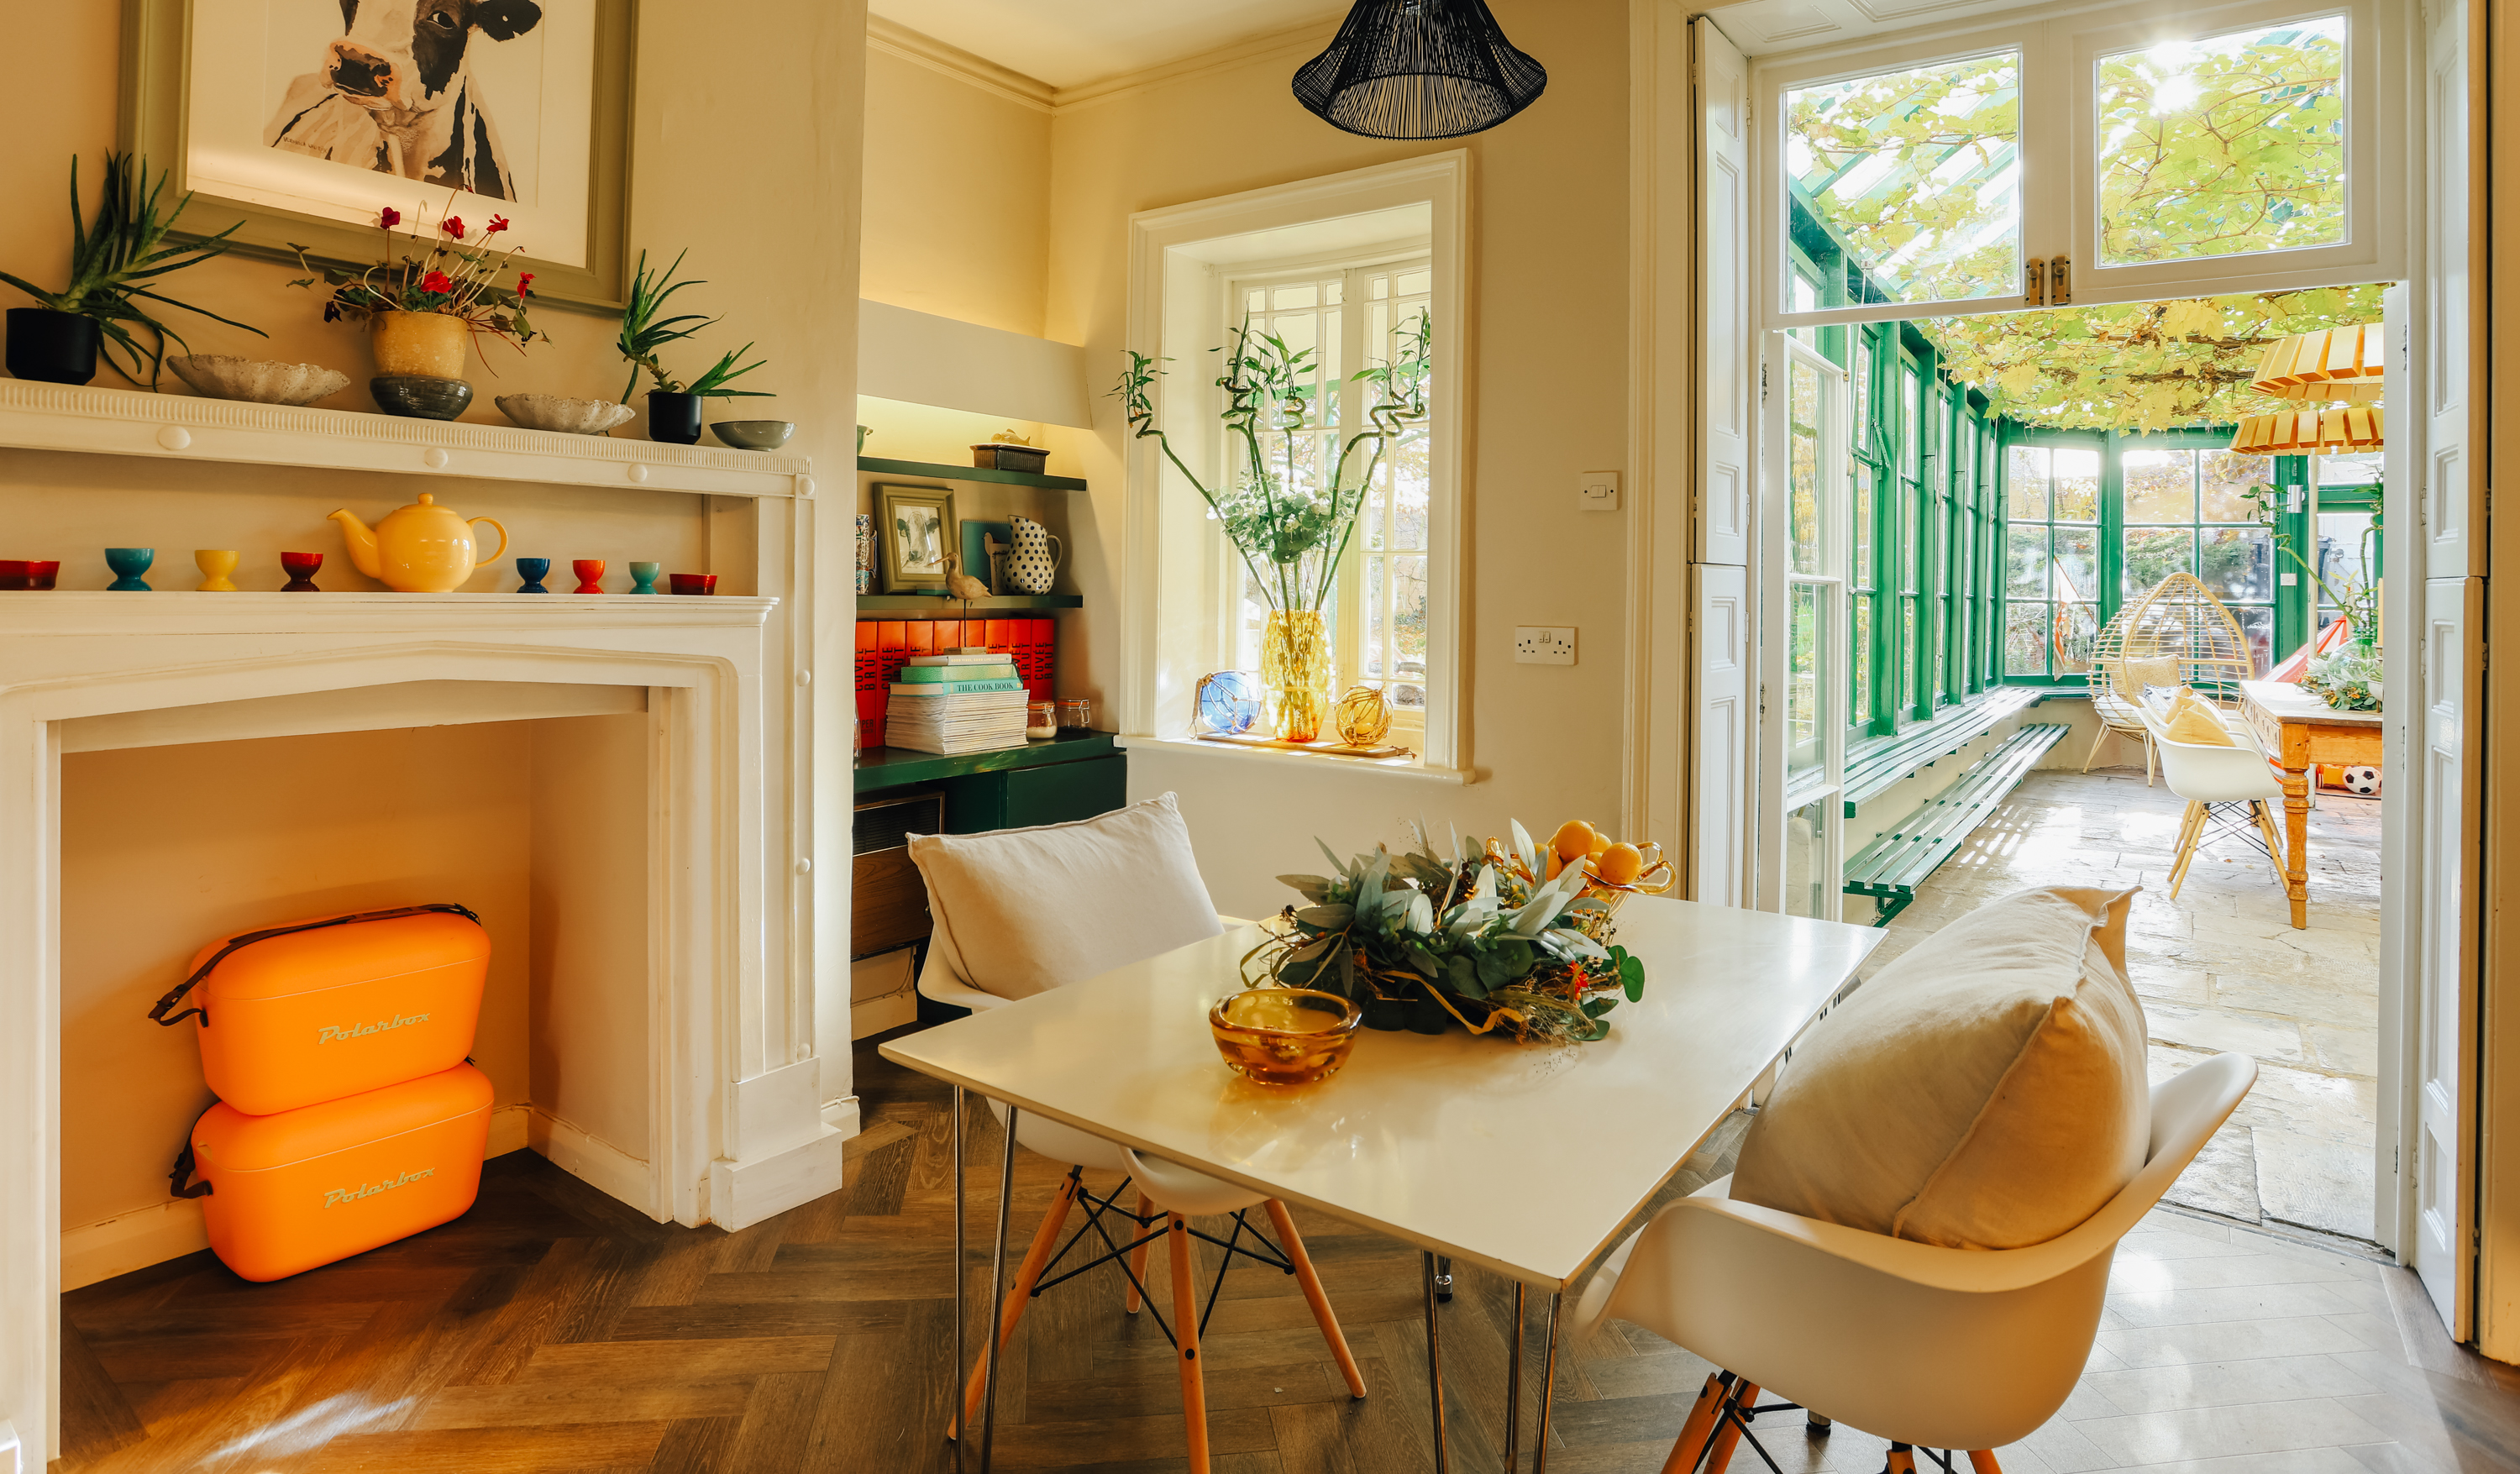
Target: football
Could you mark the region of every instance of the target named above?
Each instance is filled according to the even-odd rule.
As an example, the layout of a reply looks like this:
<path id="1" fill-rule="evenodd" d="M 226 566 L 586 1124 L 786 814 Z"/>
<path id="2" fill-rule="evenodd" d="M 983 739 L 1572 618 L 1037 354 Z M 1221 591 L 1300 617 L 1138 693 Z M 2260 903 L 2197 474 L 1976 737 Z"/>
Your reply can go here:
<path id="1" fill-rule="evenodd" d="M 2364 796 L 2373 796 L 2379 792 L 2381 781 L 2380 771 L 2375 767 L 2363 766 L 2348 766 L 2343 771 L 2342 788 L 2348 793 Z"/>

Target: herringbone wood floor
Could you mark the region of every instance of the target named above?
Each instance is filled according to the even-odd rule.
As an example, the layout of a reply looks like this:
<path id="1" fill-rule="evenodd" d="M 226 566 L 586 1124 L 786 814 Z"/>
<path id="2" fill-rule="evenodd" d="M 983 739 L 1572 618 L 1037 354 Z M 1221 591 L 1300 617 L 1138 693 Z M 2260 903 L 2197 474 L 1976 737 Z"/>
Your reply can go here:
<path id="1" fill-rule="evenodd" d="M 866 1120 L 841 1191 L 738 1233 L 653 1225 L 525 1151 L 492 1161 L 474 1210 L 442 1228 L 285 1281 L 250 1285 L 202 1253 L 64 1296 L 64 1474 L 206 1469 L 248 1474 L 352 1469 L 504 1471 L 939 1471 L 952 1468 L 944 1428 L 951 1334 L 950 1093 L 861 1049 L 856 1063 Z M 1297 1219 L 1370 1384 L 1370 1398 L 1352 1402 L 1291 1276 L 1243 1261 L 1227 1279 L 1201 1351 L 1217 1474 L 1431 1469 L 1418 1256 L 1408 1247 L 1314 1214 Z M 1003 1366 L 997 1466 L 1135 1474 L 1185 1467 L 1173 1354 L 1149 1318 L 1124 1315 L 1120 1270 L 1105 1266 L 1034 1300 Z M 1616 1331 L 1564 1355 L 1558 1396 L 1583 1470 L 1659 1469 L 1696 1379 L 1618 1374 L 1632 1349 Z M 1464 1269 L 1444 1318 L 1444 1358 L 1456 1468 L 1499 1467 L 1508 1286 Z M 970 1347 L 980 1343 L 1000 1133 L 976 1105 L 969 1134 Z M 1053 1164 L 1019 1153 L 1009 1263 L 1019 1257 L 1058 1180 Z M 1542 1317 L 1534 1297 L 1523 1440 L 1528 1449 Z M 1170 1313 L 1161 1245 L 1148 1267 L 1157 1305 Z M 1202 1248 L 1201 1294 L 1216 1251 Z"/>

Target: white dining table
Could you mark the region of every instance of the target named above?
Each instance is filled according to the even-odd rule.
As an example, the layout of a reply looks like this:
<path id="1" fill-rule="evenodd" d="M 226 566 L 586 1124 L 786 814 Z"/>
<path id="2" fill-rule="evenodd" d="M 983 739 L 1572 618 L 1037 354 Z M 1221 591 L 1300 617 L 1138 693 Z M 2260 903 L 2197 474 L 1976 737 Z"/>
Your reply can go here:
<path id="1" fill-rule="evenodd" d="M 1618 912 L 1616 941 L 1646 965 L 1642 1000 L 1613 1009 L 1607 1038 L 1585 1045 L 1515 1044 L 1455 1030 L 1439 1036 L 1365 1031 L 1338 1075 L 1299 1088 L 1254 1084 L 1228 1070 L 1208 1029 L 1208 1007 L 1241 986 L 1239 961 L 1261 938 L 1250 925 L 1086 980 L 881 1044 L 884 1058 L 957 1086 L 964 1090 L 1411 1243 L 1424 1253 L 1437 1468 L 1446 1468 L 1433 1277 L 1436 1255 L 1479 1266 L 1515 1281 L 1517 1328 L 1529 1287 L 1551 1296 L 1534 1472 L 1545 1470 L 1561 1298 L 1803 1030 L 1841 993 L 1883 935 L 1876 929 L 1683 901 L 1637 897 Z M 1509 1372 L 1507 1461 L 1511 1470 L 1522 1354 L 1518 1329 Z M 1003 1283 L 1005 1197 L 1012 1164 L 1012 1116 L 1002 1177 L 997 1279 Z M 964 1164 L 957 1150 L 958 1237 Z"/>

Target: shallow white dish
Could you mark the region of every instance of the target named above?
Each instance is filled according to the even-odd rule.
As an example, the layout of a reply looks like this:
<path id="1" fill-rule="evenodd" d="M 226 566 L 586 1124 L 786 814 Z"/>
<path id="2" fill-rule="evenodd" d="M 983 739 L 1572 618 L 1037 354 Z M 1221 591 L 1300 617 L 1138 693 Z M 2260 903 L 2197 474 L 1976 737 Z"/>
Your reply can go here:
<path id="1" fill-rule="evenodd" d="M 584 435 L 603 434 L 633 418 L 635 412 L 630 406 L 616 402 L 541 394 L 514 394 L 497 396 L 495 404 L 511 421 L 522 427 Z"/>
<path id="2" fill-rule="evenodd" d="M 183 355 L 167 357 L 165 364 L 188 385 L 204 397 L 301 407 L 343 389 L 350 381 L 345 374 L 320 365 L 254 360 L 233 355 Z"/>

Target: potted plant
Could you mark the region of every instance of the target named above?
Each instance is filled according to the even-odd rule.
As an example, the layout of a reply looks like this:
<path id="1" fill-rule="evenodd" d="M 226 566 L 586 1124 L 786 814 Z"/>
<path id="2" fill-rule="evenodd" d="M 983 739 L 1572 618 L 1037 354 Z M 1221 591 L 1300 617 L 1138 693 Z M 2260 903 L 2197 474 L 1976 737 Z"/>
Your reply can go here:
<path id="1" fill-rule="evenodd" d="M 650 437 L 657 442 L 697 444 L 701 430 L 701 400 L 710 397 L 768 397 L 765 392 L 726 387 L 733 380 L 763 366 L 766 361 L 740 364 L 752 342 L 727 353 L 688 384 L 674 379 L 660 363 L 659 350 L 720 321 L 695 313 L 661 317 L 668 297 L 687 287 L 705 284 L 699 280 L 674 281 L 686 250 L 659 277 L 649 270 L 642 250 L 621 322 L 617 350 L 632 366 L 620 402 L 627 403 L 643 370 L 650 375 L 655 386 L 647 394 Z"/>
<path id="2" fill-rule="evenodd" d="M 311 275 L 289 284 L 308 290 L 325 290 L 324 321 L 366 321 L 378 374 L 370 388 L 386 413 L 443 419 L 459 415 L 472 395 L 464 376 L 467 347 L 478 352 L 479 338 L 496 338 L 518 349 L 541 335 L 530 324 L 526 309 L 534 273 L 518 272 L 513 287 L 500 287 L 497 277 L 512 266 L 519 247 L 497 248 L 492 242 L 511 227 L 505 217 L 494 214 L 475 234 L 459 216 L 443 215 L 424 253 L 395 257 L 394 229 L 404 217 L 388 206 L 378 217 L 384 260 L 361 270 L 317 267 L 306 259 L 307 246 L 292 246 Z"/>
<path id="3" fill-rule="evenodd" d="M 152 316 L 142 301 L 181 308 L 262 336 L 262 331 L 163 295 L 153 284 L 171 273 L 226 253 L 232 245 L 227 238 L 242 222 L 204 240 L 179 245 L 164 244 L 192 196 L 183 197 L 161 217 L 158 209 L 165 174 L 151 183 L 145 161 L 110 152 L 100 201 L 92 224 L 81 211 L 76 156 L 71 164 L 70 197 L 73 230 L 69 286 L 53 293 L 3 271 L 0 278 L 43 305 L 8 310 L 6 359 L 10 373 L 21 379 L 84 385 L 93 379 L 101 346 L 115 371 L 136 385 L 144 361 L 148 368 L 147 383 L 154 389 L 158 382 L 167 341 L 190 348 L 181 335 Z"/>
<path id="4" fill-rule="evenodd" d="M 2334 584 L 2293 546 L 2290 535 L 2276 529 L 2271 540 L 2307 575 L 2325 601 L 2339 609 L 2342 632 L 2318 631 L 2300 684 L 2337 710 L 2381 711 L 2384 687 L 2378 643 L 2380 588 L 2376 578 L 2358 578 L 2340 570 Z M 2255 504 L 2263 521 L 2273 526 L 2282 502 L 2282 492 L 2262 482 L 2246 488 L 2240 495 Z M 2381 521 L 2376 515 L 2362 536 L 2356 567 L 2370 569 Z"/>
<path id="5" fill-rule="evenodd" d="M 1279 737 L 1302 743 L 1318 738 L 1328 712 L 1331 656 L 1327 620 L 1322 610 L 1379 461 L 1392 442 L 1425 415 L 1431 325 L 1422 312 L 1407 327 L 1395 362 L 1361 370 L 1350 378 L 1378 391 L 1364 427 L 1341 443 L 1325 480 L 1302 453 L 1316 373 L 1312 348 L 1292 349 L 1277 335 L 1254 335 L 1245 320 L 1216 384 L 1226 391 L 1220 418 L 1234 443 L 1238 487 L 1215 493 L 1177 455 L 1155 421 L 1149 389 L 1161 371 L 1155 359 L 1132 350 L 1113 397 L 1121 397 L 1134 435 L 1157 438 L 1165 455 L 1206 501 L 1269 603 L 1260 672 Z M 1367 449 L 1356 474 L 1349 475 L 1361 447 Z"/>

